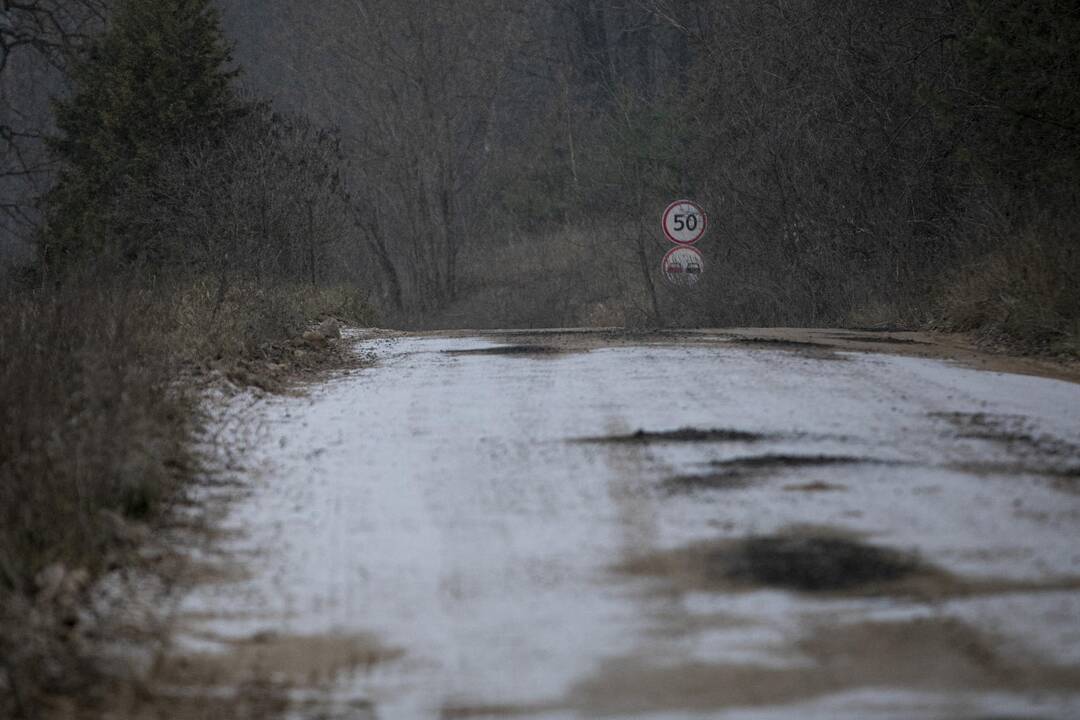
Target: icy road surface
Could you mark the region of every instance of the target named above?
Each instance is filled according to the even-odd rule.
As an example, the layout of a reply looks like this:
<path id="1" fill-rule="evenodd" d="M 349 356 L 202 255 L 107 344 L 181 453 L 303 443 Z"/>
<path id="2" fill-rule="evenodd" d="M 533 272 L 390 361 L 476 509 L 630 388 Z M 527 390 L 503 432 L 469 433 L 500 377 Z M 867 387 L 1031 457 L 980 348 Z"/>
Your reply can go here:
<path id="1" fill-rule="evenodd" d="M 196 589 L 182 604 L 183 648 L 191 662 L 215 662 L 221 685 L 255 678 L 289 689 L 293 717 L 464 718 L 482 717 L 871 718 L 1080 717 L 1080 384 L 973 370 L 934 361 L 874 354 L 807 352 L 725 342 L 604 347 L 561 353 L 474 353 L 498 344 L 488 339 L 402 337 L 360 343 L 378 363 L 315 388 L 307 396 L 258 399 L 224 430 L 248 438 L 240 495 L 229 502 L 218 549 L 233 571 Z M 704 431 L 665 437 L 680 427 Z"/>

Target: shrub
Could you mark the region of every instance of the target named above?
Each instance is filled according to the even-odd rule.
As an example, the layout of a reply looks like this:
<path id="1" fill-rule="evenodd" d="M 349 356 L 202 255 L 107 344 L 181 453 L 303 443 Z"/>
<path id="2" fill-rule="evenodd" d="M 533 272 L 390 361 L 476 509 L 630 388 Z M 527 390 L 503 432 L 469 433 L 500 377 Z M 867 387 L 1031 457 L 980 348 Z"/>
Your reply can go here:
<path id="1" fill-rule="evenodd" d="M 1080 286 L 1076 281 L 1080 268 L 1080 245 L 1075 222 L 1048 221 L 1030 226 L 1015 242 L 1002 244 L 960 272 L 954 273 L 943 295 L 942 327 L 959 331 L 974 331 L 987 338 L 1021 345 L 1029 349 L 1077 354 L 1080 349 Z"/>

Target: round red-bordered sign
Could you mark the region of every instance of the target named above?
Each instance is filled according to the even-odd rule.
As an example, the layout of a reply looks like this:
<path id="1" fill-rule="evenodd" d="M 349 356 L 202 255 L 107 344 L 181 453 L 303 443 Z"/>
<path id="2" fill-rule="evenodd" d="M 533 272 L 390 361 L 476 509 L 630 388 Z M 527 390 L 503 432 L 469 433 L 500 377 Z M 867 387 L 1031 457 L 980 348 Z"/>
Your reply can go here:
<path id="1" fill-rule="evenodd" d="M 689 200 L 677 200 L 669 205 L 665 210 L 662 216 L 662 228 L 667 239 L 676 244 L 686 246 L 695 244 L 705 234 L 708 223 L 708 217 L 700 206 Z"/>
<path id="2" fill-rule="evenodd" d="M 661 262 L 661 271 L 668 282 L 677 287 L 692 287 L 699 282 L 703 273 L 705 266 L 703 254 L 697 248 L 683 245 L 670 249 Z"/>

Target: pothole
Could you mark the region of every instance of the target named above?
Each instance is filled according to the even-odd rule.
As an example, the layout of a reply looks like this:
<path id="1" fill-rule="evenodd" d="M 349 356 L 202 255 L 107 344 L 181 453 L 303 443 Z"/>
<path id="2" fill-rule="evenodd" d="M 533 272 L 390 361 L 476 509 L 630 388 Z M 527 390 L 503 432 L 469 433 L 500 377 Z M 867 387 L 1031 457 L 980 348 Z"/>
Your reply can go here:
<path id="1" fill-rule="evenodd" d="M 1074 590 L 1080 587 L 1080 578 L 1062 577 L 1033 581 L 993 578 L 969 579 L 955 575 L 923 560 L 913 553 L 863 542 L 834 528 L 798 528 L 777 533 L 699 543 L 636 557 L 614 568 L 623 574 L 664 579 L 669 590 L 731 592 L 768 588 L 811 594 L 831 593 L 864 596 L 911 597 L 927 601 L 1002 593 Z"/>
<path id="2" fill-rule="evenodd" d="M 852 590 L 876 583 L 891 582 L 907 577 L 919 569 L 919 564 L 913 556 L 892 549 L 875 546 L 837 537 L 757 536 L 740 541 L 730 548 L 717 549 L 707 555 L 708 572 L 733 582 L 809 592 L 838 591 Z"/>
<path id="3" fill-rule="evenodd" d="M 519 345 L 504 345 L 482 348 L 454 350 L 443 350 L 444 354 L 456 356 L 488 356 L 497 355 L 520 356 L 549 356 L 563 353 L 563 349 L 545 345 L 517 344 Z"/>
<path id="4" fill-rule="evenodd" d="M 711 472 L 705 473 L 680 475 L 664 481 L 662 486 L 668 493 L 683 493 L 704 490 L 738 489 L 746 487 L 756 480 L 768 474 L 786 469 L 809 468 L 858 464 L 879 464 L 886 462 L 877 459 L 848 456 L 767 454 L 710 462 Z"/>
<path id="5" fill-rule="evenodd" d="M 843 361 L 848 359 L 837 353 L 837 346 L 825 343 L 801 341 L 782 338 L 758 337 L 729 336 L 725 339 L 728 344 L 755 349 L 784 351 L 815 360 L 830 360 Z"/>
<path id="6" fill-rule="evenodd" d="M 780 338 L 754 337 L 747 337 L 733 336 L 728 341 L 733 344 L 744 346 L 756 346 L 764 348 L 784 350 L 831 350 L 834 346 L 827 344 L 792 340 Z"/>
<path id="7" fill-rule="evenodd" d="M 812 493 L 823 492 L 833 492 L 846 490 L 846 486 L 820 481 L 812 481 L 807 483 L 791 484 L 783 486 L 783 491 Z"/>
<path id="8" fill-rule="evenodd" d="M 672 551 L 661 552 L 633 560 L 619 569 L 630 574 L 667 577 L 687 589 L 733 590 L 752 587 L 767 587 L 811 593 L 854 591 L 901 580 L 925 569 L 912 554 L 868 544 L 837 534 L 821 532 L 762 535 L 695 545 Z"/>
<path id="9" fill-rule="evenodd" d="M 1080 476 L 1080 445 L 1047 433 L 1040 433 L 1029 418 L 1019 415 L 980 413 L 948 412 L 930 414 L 931 418 L 944 421 L 953 427 L 953 434 L 957 439 L 990 442 L 1002 447 L 1013 460 L 1005 462 L 982 462 L 955 463 L 949 467 L 966 472 L 990 475 L 1042 475 L 1055 479 L 1064 490 Z"/>
<path id="10" fill-rule="evenodd" d="M 928 414 L 932 418 L 945 421 L 954 427 L 956 438 L 992 441 L 1005 445 L 1011 450 L 1029 454 L 1037 454 L 1045 456 L 1080 458 L 1080 446 L 1073 442 L 1068 441 L 1047 433 L 1037 433 L 1030 418 L 1019 415 L 980 413 L 947 412 Z"/>
<path id="11" fill-rule="evenodd" d="M 648 431 L 641 429 L 629 434 L 582 438 L 578 442 L 591 443 L 640 444 L 663 443 L 697 443 L 720 442 L 757 442 L 774 438 L 774 436 L 748 431 L 721 428 L 705 429 L 688 427 L 666 431 Z"/>
<path id="12" fill-rule="evenodd" d="M 906 338 L 900 338 L 888 336 L 840 335 L 841 334 L 828 335 L 831 339 L 849 342 L 900 345 L 929 345 L 932 343 Z"/>

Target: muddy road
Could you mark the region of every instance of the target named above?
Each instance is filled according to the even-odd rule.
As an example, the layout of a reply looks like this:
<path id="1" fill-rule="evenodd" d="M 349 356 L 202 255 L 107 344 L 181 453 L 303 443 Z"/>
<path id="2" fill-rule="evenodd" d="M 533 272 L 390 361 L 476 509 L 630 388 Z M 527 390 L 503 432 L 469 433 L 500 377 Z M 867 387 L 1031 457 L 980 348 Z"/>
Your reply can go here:
<path id="1" fill-rule="evenodd" d="M 357 338 L 358 351 L 372 354 L 374 364 L 311 389 L 304 397 L 234 398 L 220 423 L 246 450 L 233 466 L 233 481 L 207 490 L 206 501 L 225 508 L 212 544 L 191 552 L 210 570 L 179 607 L 177 642 L 158 672 L 164 696 L 232 697 L 252 690 L 269 710 L 294 718 L 895 718 L 1078 717 L 1080 708 L 1080 386 L 1063 380 L 979 370 L 938 359 L 856 351 L 864 346 L 744 335 L 626 336 L 555 334 L 471 337 L 459 334 Z"/>

